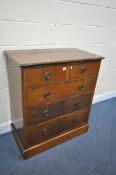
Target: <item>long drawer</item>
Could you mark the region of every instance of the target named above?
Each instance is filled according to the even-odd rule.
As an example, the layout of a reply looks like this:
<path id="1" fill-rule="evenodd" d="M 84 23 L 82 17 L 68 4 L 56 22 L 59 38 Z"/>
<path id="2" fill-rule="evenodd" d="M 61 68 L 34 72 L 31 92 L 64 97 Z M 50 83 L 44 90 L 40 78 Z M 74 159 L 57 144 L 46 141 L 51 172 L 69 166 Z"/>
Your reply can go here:
<path id="1" fill-rule="evenodd" d="M 96 76 L 88 78 L 82 78 L 78 80 L 69 81 L 63 82 L 58 83 L 54 85 L 42 87 L 37 89 L 31 90 L 26 90 L 24 91 L 28 105 L 29 106 L 38 105 L 36 104 L 50 103 L 54 101 L 55 101 L 71 96 L 77 95 L 81 95 L 85 93 L 89 93 L 94 91 L 95 86 L 96 82 Z"/>
<path id="2" fill-rule="evenodd" d="M 72 96 L 59 101 L 54 102 L 49 104 L 36 105 L 31 107 L 29 107 L 28 112 L 28 125 L 31 126 L 41 122 L 43 122 L 50 119 L 64 115 L 84 108 L 89 106 L 91 103 L 92 98 L 92 94 L 86 94 L 88 95 L 76 96 Z"/>
<path id="3" fill-rule="evenodd" d="M 29 145 L 41 142 L 42 140 L 47 139 L 51 137 L 53 137 L 58 134 L 68 130 L 72 129 L 76 127 L 79 127 L 83 125 L 87 124 L 88 120 L 89 108 L 86 108 L 86 109 L 76 112 L 65 115 L 59 118 L 53 119 L 43 123 L 36 125 L 35 126 L 28 129 L 28 145 Z"/>

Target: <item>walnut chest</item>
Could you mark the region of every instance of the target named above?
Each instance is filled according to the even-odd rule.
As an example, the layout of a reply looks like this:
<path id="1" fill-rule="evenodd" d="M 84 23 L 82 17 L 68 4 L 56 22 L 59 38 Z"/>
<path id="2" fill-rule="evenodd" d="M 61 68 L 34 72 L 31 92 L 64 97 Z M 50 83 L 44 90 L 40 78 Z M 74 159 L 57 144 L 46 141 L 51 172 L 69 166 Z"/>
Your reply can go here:
<path id="1" fill-rule="evenodd" d="M 70 48 L 66 49 L 47 49 L 31 50 L 9 51 L 4 51 L 7 58 L 8 68 L 9 83 L 10 99 L 11 108 L 12 124 L 11 123 L 12 129 L 13 135 L 14 135 L 21 152 L 24 158 L 28 158 L 33 155 L 43 151 L 56 145 L 64 142 L 74 137 L 84 133 L 88 130 L 88 120 L 95 88 L 99 70 L 102 57 L 97 55 L 93 54 L 77 49 Z"/>

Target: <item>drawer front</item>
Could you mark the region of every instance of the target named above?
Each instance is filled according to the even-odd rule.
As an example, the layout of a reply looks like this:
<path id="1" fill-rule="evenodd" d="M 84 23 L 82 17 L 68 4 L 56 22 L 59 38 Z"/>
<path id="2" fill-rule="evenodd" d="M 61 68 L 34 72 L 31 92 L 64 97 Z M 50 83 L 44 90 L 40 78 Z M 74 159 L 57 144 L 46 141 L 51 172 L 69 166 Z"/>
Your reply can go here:
<path id="1" fill-rule="evenodd" d="M 100 65 L 100 61 L 96 61 L 98 62 L 83 63 L 77 64 L 70 64 L 68 67 L 68 75 L 67 79 L 69 80 L 76 79 L 80 77 L 90 76 L 95 75 L 97 75 L 99 70 Z"/>
<path id="2" fill-rule="evenodd" d="M 66 75 L 67 67 L 64 65 L 54 65 L 50 66 L 46 66 L 40 67 L 38 66 L 34 67 L 30 67 L 25 71 L 27 71 L 26 74 L 28 80 L 27 84 L 27 88 L 33 89 L 36 88 L 40 87 L 40 86 L 48 84 L 54 82 L 58 81 L 62 81 L 66 80 Z"/>
<path id="3" fill-rule="evenodd" d="M 52 137 L 57 134 L 58 134 L 67 130 L 73 129 L 73 128 L 82 126 L 83 125 L 87 124 L 88 120 L 89 109 L 88 108 L 83 110 L 82 110 L 78 112 L 76 112 L 63 116 L 62 117 L 51 120 L 48 121 L 41 124 L 34 126 L 36 127 L 29 128 L 28 133 L 28 143 L 29 145 L 32 144 L 38 143 L 45 139 L 50 138 L 48 137 Z"/>
<path id="4" fill-rule="evenodd" d="M 62 82 L 58 83 L 55 85 L 43 87 L 33 90 L 29 90 L 28 93 L 27 97 L 28 105 L 29 106 L 46 103 L 51 103 L 51 102 L 59 100 L 67 97 L 76 95 L 86 93 L 93 92 L 96 82 L 96 77 L 90 77 L 92 78 L 84 79 L 86 78 L 82 79 L 73 81 Z"/>
<path id="5" fill-rule="evenodd" d="M 37 106 L 38 105 L 29 108 L 28 111 L 28 125 L 31 126 L 44 121 L 48 120 L 52 118 L 58 117 L 66 114 L 71 113 L 80 109 L 82 109 L 89 106 L 91 104 L 92 98 L 92 94 L 86 94 L 88 95 L 79 96 L 75 96 L 64 99 L 53 103 L 48 104 L 50 105 L 45 104 Z"/>

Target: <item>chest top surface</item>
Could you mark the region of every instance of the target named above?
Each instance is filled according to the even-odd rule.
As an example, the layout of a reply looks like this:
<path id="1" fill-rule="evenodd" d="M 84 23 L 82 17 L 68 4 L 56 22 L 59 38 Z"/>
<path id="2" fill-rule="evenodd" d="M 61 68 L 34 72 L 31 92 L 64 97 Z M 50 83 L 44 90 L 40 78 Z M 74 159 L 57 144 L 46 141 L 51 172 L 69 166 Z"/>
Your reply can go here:
<path id="1" fill-rule="evenodd" d="M 4 51 L 5 55 L 10 59 L 15 62 L 16 66 L 26 66 L 44 64 L 49 64 L 61 62 L 62 63 L 68 62 L 83 61 L 89 61 L 96 60 L 104 58 L 103 57 L 81 50 L 74 48 L 62 48 L 58 49 L 59 48 L 55 49 L 42 49 L 24 50 Z"/>

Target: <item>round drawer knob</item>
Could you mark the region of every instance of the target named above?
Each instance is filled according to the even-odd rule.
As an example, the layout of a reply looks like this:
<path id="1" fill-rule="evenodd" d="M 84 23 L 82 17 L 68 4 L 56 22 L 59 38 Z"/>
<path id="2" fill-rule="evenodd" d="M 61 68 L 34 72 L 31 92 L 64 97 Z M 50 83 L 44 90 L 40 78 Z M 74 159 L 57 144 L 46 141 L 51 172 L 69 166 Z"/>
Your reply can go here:
<path id="1" fill-rule="evenodd" d="M 77 100 L 76 105 L 76 107 L 80 107 L 81 103 L 79 100 Z"/>
<path id="2" fill-rule="evenodd" d="M 79 119 L 76 117 L 73 118 L 73 123 L 74 125 L 79 123 Z"/>
<path id="3" fill-rule="evenodd" d="M 48 80 L 51 78 L 52 74 L 51 72 L 45 72 L 44 77 L 47 81 Z"/>
<path id="4" fill-rule="evenodd" d="M 80 84 L 79 89 L 79 90 L 83 90 L 84 88 L 84 84 Z"/>
<path id="5" fill-rule="evenodd" d="M 44 128 L 43 131 L 43 135 L 47 135 L 48 131 L 47 128 Z"/>
<path id="6" fill-rule="evenodd" d="M 81 73 L 84 74 L 87 72 L 87 68 L 86 67 L 82 67 L 81 69 Z"/>
<path id="7" fill-rule="evenodd" d="M 46 98 L 50 96 L 52 94 L 49 92 L 45 92 L 43 96 L 45 97 L 43 98 Z"/>
<path id="8" fill-rule="evenodd" d="M 47 108 L 45 111 L 44 109 L 43 115 L 44 113 L 44 117 L 48 117 L 49 115 Z"/>

